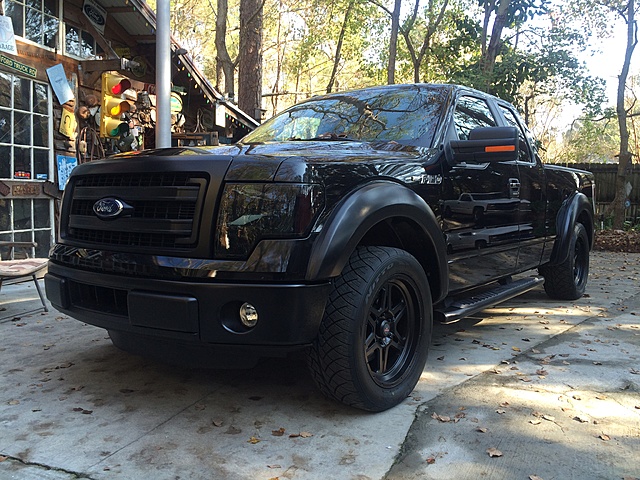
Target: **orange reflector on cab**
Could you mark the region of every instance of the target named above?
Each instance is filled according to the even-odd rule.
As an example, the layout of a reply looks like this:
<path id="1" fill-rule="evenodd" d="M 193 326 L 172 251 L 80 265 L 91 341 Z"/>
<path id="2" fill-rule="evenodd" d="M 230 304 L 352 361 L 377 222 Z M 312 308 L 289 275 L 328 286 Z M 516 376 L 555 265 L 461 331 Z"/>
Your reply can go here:
<path id="1" fill-rule="evenodd" d="M 510 152 L 515 151 L 515 145 L 504 145 L 502 146 L 489 146 L 485 147 L 485 152 L 489 153 L 490 152 Z"/>

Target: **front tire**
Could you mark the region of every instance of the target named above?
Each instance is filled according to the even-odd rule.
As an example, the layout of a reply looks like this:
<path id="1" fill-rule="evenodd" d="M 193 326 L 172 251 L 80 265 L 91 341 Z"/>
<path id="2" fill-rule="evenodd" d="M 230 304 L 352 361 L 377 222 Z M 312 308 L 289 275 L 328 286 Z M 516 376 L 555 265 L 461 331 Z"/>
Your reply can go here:
<path id="1" fill-rule="evenodd" d="M 541 268 L 540 273 L 545 277 L 544 288 L 548 296 L 553 299 L 570 300 L 575 300 L 583 296 L 585 292 L 588 278 L 589 268 L 589 241 L 585 227 L 580 223 L 576 223 L 573 231 L 569 249 L 569 255 L 564 263 L 556 265 L 547 265 Z"/>
<path id="2" fill-rule="evenodd" d="M 432 330 L 432 301 L 426 274 L 417 260 L 406 251 L 388 247 L 359 247 L 351 256 L 342 273 L 335 281 L 317 337 L 309 353 L 309 366 L 317 385 L 326 396 L 351 406 L 374 412 L 386 410 L 402 402 L 415 387 L 425 366 Z"/>

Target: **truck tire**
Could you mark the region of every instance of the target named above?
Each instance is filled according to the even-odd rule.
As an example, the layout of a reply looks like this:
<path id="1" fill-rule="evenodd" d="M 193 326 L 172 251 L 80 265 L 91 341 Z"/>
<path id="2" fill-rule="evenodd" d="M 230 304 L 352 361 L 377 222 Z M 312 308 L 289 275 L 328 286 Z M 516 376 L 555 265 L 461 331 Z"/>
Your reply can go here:
<path id="1" fill-rule="evenodd" d="M 539 269 L 545 280 L 544 288 L 548 296 L 553 299 L 570 300 L 575 300 L 581 297 L 584 293 L 586 288 L 589 270 L 589 241 L 585 227 L 580 223 L 576 223 L 572 235 L 569 250 L 569 255 L 564 263 L 556 265 L 547 265 Z"/>
<path id="2" fill-rule="evenodd" d="M 335 281 L 317 337 L 310 349 L 308 363 L 316 384 L 325 395 L 350 406 L 373 412 L 386 410 L 400 403 L 411 393 L 418 381 L 425 365 L 432 332 L 432 301 L 426 274 L 417 260 L 404 250 L 387 247 L 359 247 L 351 256 L 340 276 Z"/>

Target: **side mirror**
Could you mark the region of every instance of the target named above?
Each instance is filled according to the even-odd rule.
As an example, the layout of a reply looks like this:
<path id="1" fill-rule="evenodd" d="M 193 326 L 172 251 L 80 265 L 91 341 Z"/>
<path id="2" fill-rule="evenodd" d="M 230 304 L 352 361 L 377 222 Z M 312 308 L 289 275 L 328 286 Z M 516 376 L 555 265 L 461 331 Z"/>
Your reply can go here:
<path id="1" fill-rule="evenodd" d="M 519 139 L 517 127 L 483 127 L 481 128 L 476 128 L 470 131 L 468 140 L 452 140 L 445 143 L 444 147 L 445 157 L 448 163 L 452 166 L 463 162 L 471 162 L 480 163 L 514 161 L 519 158 Z"/>

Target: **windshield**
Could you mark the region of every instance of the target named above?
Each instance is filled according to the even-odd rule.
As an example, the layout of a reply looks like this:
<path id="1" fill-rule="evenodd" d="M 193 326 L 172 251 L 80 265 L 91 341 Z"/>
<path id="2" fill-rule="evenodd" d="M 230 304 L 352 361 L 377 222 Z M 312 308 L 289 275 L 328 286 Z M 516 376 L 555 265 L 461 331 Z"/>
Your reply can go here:
<path id="1" fill-rule="evenodd" d="M 307 101 L 292 107 L 271 119 L 246 136 L 241 142 L 246 144 L 253 143 L 314 140 L 351 140 L 373 142 L 397 142 L 401 144 L 430 147 L 448 91 L 446 88 L 421 85 L 394 88 L 379 88 L 334 94 Z"/>

